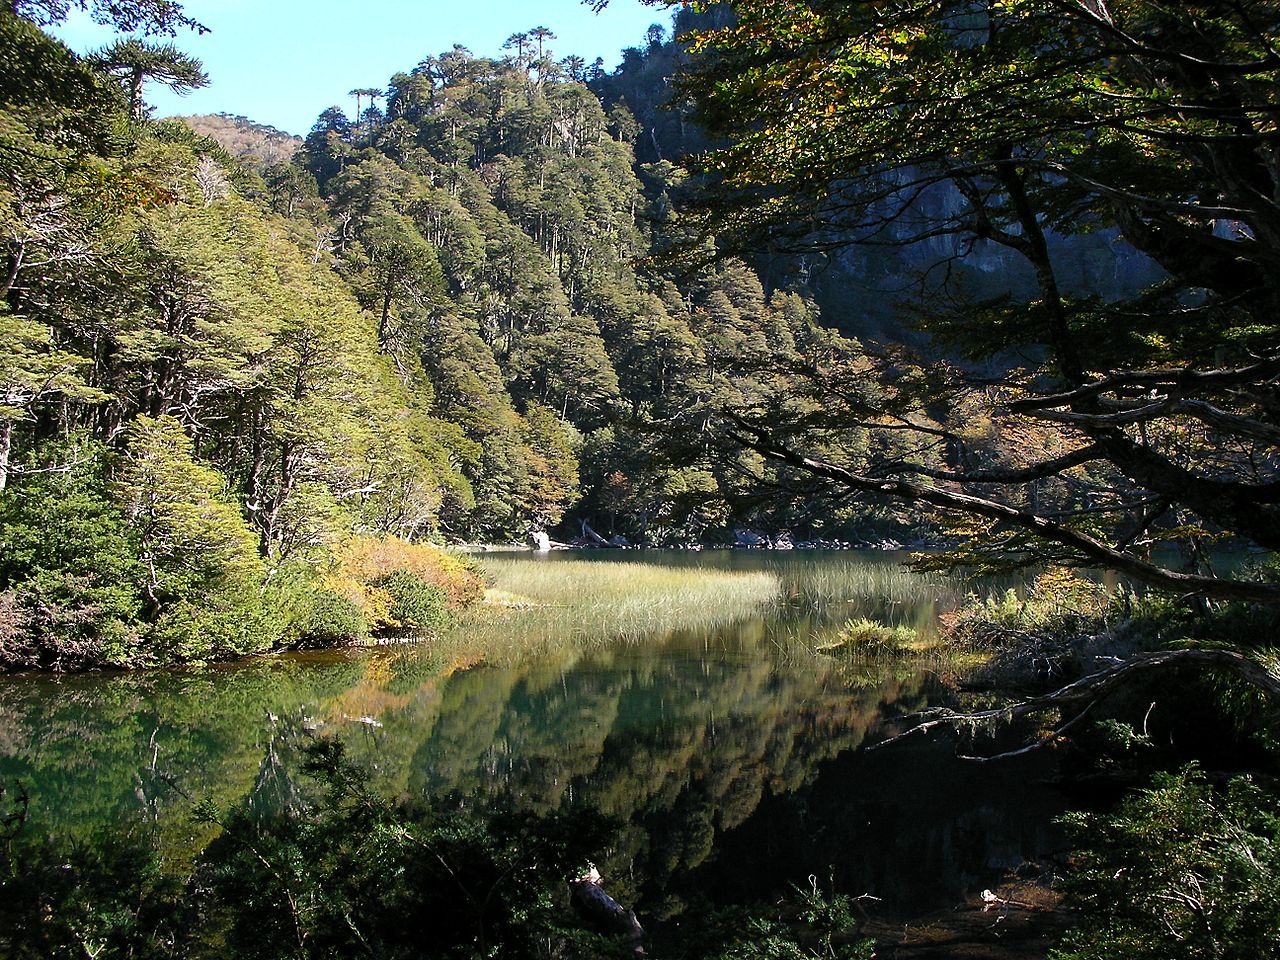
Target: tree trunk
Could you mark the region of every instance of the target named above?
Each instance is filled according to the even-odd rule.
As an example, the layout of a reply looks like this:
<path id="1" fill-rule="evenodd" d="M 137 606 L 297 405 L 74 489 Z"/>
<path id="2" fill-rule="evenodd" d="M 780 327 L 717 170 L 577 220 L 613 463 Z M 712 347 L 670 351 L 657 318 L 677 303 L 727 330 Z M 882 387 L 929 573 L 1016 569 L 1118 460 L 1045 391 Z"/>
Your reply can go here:
<path id="1" fill-rule="evenodd" d="M 0 288 L 0 297 L 7 299 L 15 284 L 22 266 L 25 250 L 25 243 L 18 241 L 16 252 L 10 253 L 8 266 L 3 284 Z M 11 307 L 16 305 L 11 303 Z"/>
<path id="2" fill-rule="evenodd" d="M 143 117 L 143 90 L 144 72 L 140 66 L 134 66 L 130 81 L 129 108 L 130 118 L 135 121 L 140 121 Z"/>
<path id="3" fill-rule="evenodd" d="M 388 336 L 388 331 L 393 289 L 393 280 L 389 274 L 386 282 L 382 307 L 378 328 L 379 345 L 382 350 L 389 353 Z"/>
<path id="4" fill-rule="evenodd" d="M 4 490 L 7 485 L 12 437 L 12 421 L 8 419 L 0 419 L 0 491 Z"/>

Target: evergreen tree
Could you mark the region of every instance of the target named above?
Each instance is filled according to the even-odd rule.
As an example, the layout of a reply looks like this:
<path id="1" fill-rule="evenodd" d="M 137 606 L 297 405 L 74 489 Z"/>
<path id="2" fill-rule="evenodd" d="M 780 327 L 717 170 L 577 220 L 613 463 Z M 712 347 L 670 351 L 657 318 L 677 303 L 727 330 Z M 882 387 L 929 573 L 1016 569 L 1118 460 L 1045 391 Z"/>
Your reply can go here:
<path id="1" fill-rule="evenodd" d="M 135 39 L 119 40 L 90 56 L 90 62 L 103 72 L 119 79 L 126 90 L 130 118 L 136 121 L 142 119 L 145 108 L 143 97 L 144 81 L 160 82 L 176 93 L 183 93 L 206 86 L 209 80 L 199 61 L 183 53 L 171 43 L 157 44 Z"/>

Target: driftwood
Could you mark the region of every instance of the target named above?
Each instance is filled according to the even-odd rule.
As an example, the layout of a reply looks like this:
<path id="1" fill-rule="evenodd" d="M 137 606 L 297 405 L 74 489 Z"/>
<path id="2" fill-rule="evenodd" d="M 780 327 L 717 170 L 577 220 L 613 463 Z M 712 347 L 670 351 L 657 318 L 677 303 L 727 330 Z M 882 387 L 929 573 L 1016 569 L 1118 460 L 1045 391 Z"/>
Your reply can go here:
<path id="1" fill-rule="evenodd" d="M 613 546 L 612 542 L 595 531 L 591 527 L 585 519 L 580 521 L 583 538 L 589 543 L 605 547 Z"/>
<path id="2" fill-rule="evenodd" d="M 631 946 L 635 955 L 642 956 L 645 952 L 642 945 L 645 934 L 633 910 L 624 908 L 605 892 L 601 876 L 594 865 L 589 865 L 587 871 L 570 882 L 571 902 L 578 913 L 592 926 L 602 933 L 616 936 Z"/>

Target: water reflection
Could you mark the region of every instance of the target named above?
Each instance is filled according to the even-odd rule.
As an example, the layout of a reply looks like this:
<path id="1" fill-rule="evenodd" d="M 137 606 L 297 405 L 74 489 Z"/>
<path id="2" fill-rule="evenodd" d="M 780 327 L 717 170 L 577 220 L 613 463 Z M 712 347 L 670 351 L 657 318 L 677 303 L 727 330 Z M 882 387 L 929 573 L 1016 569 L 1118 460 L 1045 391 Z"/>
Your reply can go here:
<path id="1" fill-rule="evenodd" d="M 153 817 L 175 850 L 191 852 L 205 839 L 188 819 L 193 800 L 270 805 L 297 802 L 296 744 L 305 731 L 342 738 L 385 793 L 447 795 L 480 809 L 499 801 L 536 813 L 588 805 L 620 822 L 614 843 L 599 859 L 617 897 L 639 903 L 652 917 L 672 916 L 709 890 L 729 900 L 767 896 L 782 883 L 834 870 L 842 889 L 917 904 L 952 901 L 971 881 L 1043 848 L 1051 797 L 1034 792 L 1021 771 L 995 783 L 986 768 L 961 767 L 943 750 L 921 745 L 868 756 L 855 750 L 887 719 L 921 708 L 940 694 L 927 672 L 901 663 L 857 664 L 804 652 L 815 635 L 872 604 L 904 620 L 927 618 L 940 602 L 936 586 L 883 588 L 876 596 L 842 596 L 838 604 L 813 602 L 817 592 L 856 594 L 849 558 L 826 570 L 807 559 L 756 557 L 720 561 L 785 566 L 790 603 L 714 630 L 674 631 L 625 644 L 564 645 L 534 659 L 486 665 L 447 661 L 440 650 L 411 648 L 274 658 L 232 667 L 126 676 L 12 677 L 0 681 L 0 777 L 22 779 L 32 791 L 34 824 L 54 832 L 82 832 L 120 815 Z"/>

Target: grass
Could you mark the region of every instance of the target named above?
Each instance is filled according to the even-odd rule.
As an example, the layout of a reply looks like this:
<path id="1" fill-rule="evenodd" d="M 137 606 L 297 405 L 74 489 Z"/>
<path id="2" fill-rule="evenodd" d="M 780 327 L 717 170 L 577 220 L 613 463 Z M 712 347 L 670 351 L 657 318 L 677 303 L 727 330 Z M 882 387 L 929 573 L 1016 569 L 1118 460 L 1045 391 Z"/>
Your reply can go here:
<path id="1" fill-rule="evenodd" d="M 958 580 L 940 575 L 915 573 L 899 562 L 877 558 L 869 560 L 865 555 L 852 554 L 846 559 L 797 566 L 788 578 L 787 591 L 789 601 L 817 607 L 833 603 L 846 603 L 868 607 L 883 606 L 915 607 L 928 604 L 956 605 L 965 597 L 965 589 Z"/>
<path id="2" fill-rule="evenodd" d="M 851 554 L 815 563 L 800 557 L 778 556 L 764 569 L 724 569 L 701 558 L 685 563 L 485 555 L 481 561 L 489 581 L 484 603 L 465 614 L 443 640 L 449 653 L 494 661 L 554 650 L 598 648 L 613 642 L 665 638 L 676 633 L 703 635 L 766 614 L 783 620 L 765 631 L 783 658 L 839 660 L 870 667 L 888 660 L 949 674 L 972 664 L 976 647 L 941 635 L 938 619 L 972 599 L 962 580 L 941 575 L 915 573 L 890 556 Z"/>
<path id="3" fill-rule="evenodd" d="M 878 655 L 910 655 L 928 650 L 927 642 L 922 642 L 916 629 L 904 625 L 890 626 L 869 619 L 861 618 L 847 622 L 835 637 L 817 646 L 818 652 L 827 653 L 840 649 Z"/>
<path id="4" fill-rule="evenodd" d="M 683 631 L 707 631 L 752 617 L 779 599 L 782 584 L 776 575 L 762 571 L 732 571 L 638 563 L 484 557 L 483 566 L 492 584 L 482 604 L 465 614 L 444 642 L 479 653 L 489 659 L 562 646 L 596 646 L 619 640 L 632 641 Z"/>

